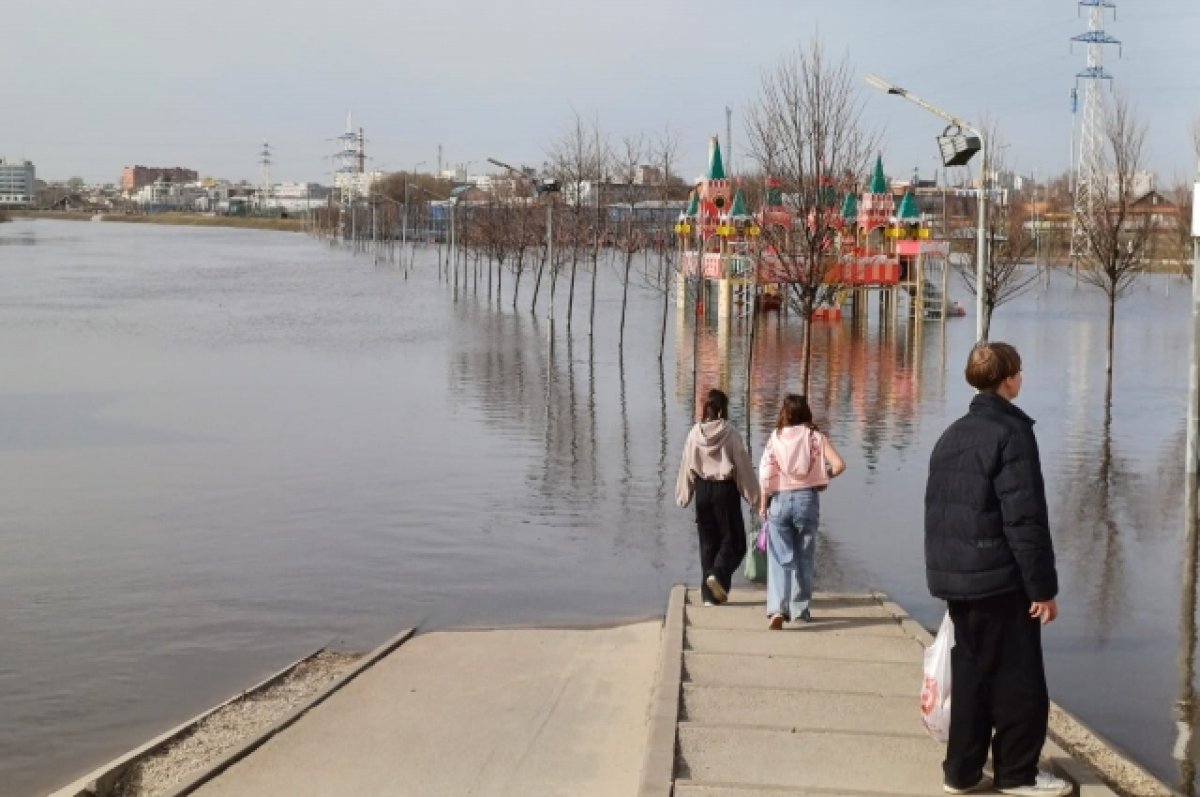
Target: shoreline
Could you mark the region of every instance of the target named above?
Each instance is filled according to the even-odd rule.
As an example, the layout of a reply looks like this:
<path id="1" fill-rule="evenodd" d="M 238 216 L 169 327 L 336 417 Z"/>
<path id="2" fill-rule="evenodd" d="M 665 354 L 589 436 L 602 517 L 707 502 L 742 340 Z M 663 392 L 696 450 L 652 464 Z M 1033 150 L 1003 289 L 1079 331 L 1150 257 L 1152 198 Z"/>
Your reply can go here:
<path id="1" fill-rule="evenodd" d="M 271 699 L 269 685 L 284 683 L 313 656 L 297 661 L 266 681 L 205 712 L 186 724 L 105 764 L 70 785 L 52 793 L 54 797 L 110 797 L 158 794 L 187 794 L 218 777 L 358 676 L 379 668 L 393 650 L 403 650 L 411 632 L 404 632 L 356 662 L 353 655 L 344 657 L 331 675 L 336 680 L 311 698 L 287 704 L 288 716 L 255 725 L 239 715 L 261 711 L 249 697 L 262 689 L 264 699 Z M 1049 739 L 1043 754 L 1078 784 L 1095 790 L 1101 782 L 1123 797 L 1169 797 L 1178 793 L 1120 750 L 1053 702 Z M 564 628 L 527 628 L 520 630 L 479 629 L 433 634 L 454 660 L 479 636 L 528 637 L 540 646 L 573 634 L 596 640 L 620 629 L 632 629 L 635 624 L 620 624 L 571 630 Z M 671 655 L 660 651 L 656 658 L 658 687 L 641 711 L 646 720 L 642 777 L 646 777 L 648 761 L 674 759 L 677 718 L 671 724 L 669 737 L 654 732 L 650 719 L 656 715 L 654 694 L 661 697 Z M 870 593 L 911 639 L 926 645 L 933 637 L 906 612 L 881 593 Z M 246 727 L 241 738 L 224 729 L 219 749 L 192 741 L 190 749 L 182 745 L 193 735 L 202 736 L 204 722 L 222 708 L 221 726 Z M 663 640 L 669 635 L 667 628 L 684 626 L 681 587 L 675 589 L 665 616 L 653 620 L 661 624 Z M 436 677 L 419 688 L 437 703 L 442 690 Z M 147 777 L 143 784 L 139 773 L 156 768 L 176 771 L 165 779 Z M 679 700 L 679 683 L 664 690 L 672 706 Z M 345 716 L 352 725 L 365 721 L 358 707 Z M 608 733 L 594 718 L 584 724 L 598 734 Z M 172 752 L 182 763 L 162 764 Z M 658 647 L 657 632 L 643 643 Z M 336 675 L 347 666 L 354 670 L 338 679 Z M 328 719 L 315 722 L 328 733 Z M 394 657 L 382 669 L 398 664 Z M 370 701 L 378 683 L 366 695 Z M 180 766 L 187 770 L 186 777 L 178 772 Z M 412 672 L 400 681 L 407 684 Z M 136 785 L 151 787 L 143 792 Z M 157 789 L 149 783 L 158 779 Z M 641 781 L 644 794 L 647 780 Z"/>
<path id="2" fill-rule="evenodd" d="M 93 221 L 98 215 L 101 222 L 196 227 L 215 227 L 286 232 L 305 232 L 305 223 L 304 219 L 260 217 L 215 216 L 193 213 L 166 213 L 146 215 L 95 213 L 86 212 L 21 210 L 9 213 L 9 220 L 26 219 L 44 219 L 66 221 Z"/>

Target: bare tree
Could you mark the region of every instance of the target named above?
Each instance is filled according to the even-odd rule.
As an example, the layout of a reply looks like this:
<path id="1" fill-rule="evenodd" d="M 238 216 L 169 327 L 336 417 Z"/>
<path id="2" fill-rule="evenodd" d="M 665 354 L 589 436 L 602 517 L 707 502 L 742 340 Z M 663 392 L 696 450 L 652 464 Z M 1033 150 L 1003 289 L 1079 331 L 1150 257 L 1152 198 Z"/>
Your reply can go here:
<path id="1" fill-rule="evenodd" d="M 659 362 L 663 361 L 670 298 L 675 270 L 675 252 L 672 226 L 666 226 L 655 230 L 655 247 L 658 252 L 658 266 L 657 273 L 651 283 L 653 288 L 662 292 L 662 307 L 660 335 Z M 672 198 L 671 191 L 674 167 L 679 145 L 678 137 L 668 126 L 655 141 L 652 157 L 660 179 L 658 196 L 661 203 L 665 203 Z"/>
<path id="2" fill-rule="evenodd" d="M 1095 166 L 1100 198 L 1092 207 L 1077 210 L 1076 220 L 1084 235 L 1085 247 L 1081 260 L 1079 276 L 1082 281 L 1103 291 L 1107 300 L 1105 391 L 1106 405 L 1111 403 L 1116 303 L 1125 296 L 1144 267 L 1144 257 L 1152 228 L 1146 215 L 1136 216 L 1130 211 L 1135 200 L 1135 179 L 1142 166 L 1146 126 L 1138 121 L 1126 98 L 1118 97 L 1106 115 L 1101 162 Z"/>
<path id="3" fill-rule="evenodd" d="M 987 233 L 989 258 L 983 285 L 983 311 L 982 338 L 989 339 L 991 321 L 996 308 L 1026 292 L 1036 285 L 1039 273 L 1036 267 L 1031 267 L 1029 261 L 1035 250 L 1036 238 L 1030 227 L 1030 215 L 1027 209 L 1008 202 L 997 202 L 992 205 Z M 957 268 L 971 295 L 977 296 L 976 250 L 973 245 L 963 252 Z M 987 135 L 992 159 L 990 165 L 996 174 L 1006 171 L 1001 134 L 995 125 L 991 125 Z M 982 180 L 986 191 L 986 174 Z"/>
<path id="4" fill-rule="evenodd" d="M 642 163 L 645 146 L 644 139 L 639 135 L 624 137 L 619 156 L 615 159 L 616 175 L 625 192 L 626 217 L 621 225 L 616 244 L 622 255 L 622 299 L 619 338 L 619 350 L 623 352 L 624 333 L 627 314 L 627 305 L 630 276 L 635 254 L 642 249 L 644 241 L 642 232 L 635 220 L 635 204 L 637 196 L 634 186 L 638 169 Z"/>
<path id="5" fill-rule="evenodd" d="M 853 72 L 846 56 L 835 62 L 828 57 L 820 40 L 815 37 L 806 48 L 802 47 L 763 74 L 759 97 L 751 104 L 747 118 L 747 140 L 751 154 L 766 173 L 778 180 L 783 202 L 798 223 L 791 229 L 765 224 L 761 240 L 767 259 L 776 261 L 788 287 L 789 301 L 804 321 L 805 329 L 800 379 L 801 389 L 807 393 L 812 349 L 812 315 L 819 298 L 831 289 L 828 279 L 837 259 L 835 245 L 841 200 L 846 193 L 855 189 L 878 137 L 865 129 L 862 119 L 863 102 L 855 88 Z"/>
<path id="6" fill-rule="evenodd" d="M 598 120 L 593 120 L 590 129 L 576 112 L 571 126 L 563 136 L 553 143 L 548 153 L 549 171 L 561 184 L 565 202 L 570 208 L 570 219 L 561 221 L 561 227 L 576 234 L 571 237 L 571 263 L 567 318 L 568 331 L 571 327 L 575 284 L 583 232 L 588 228 L 584 218 L 587 212 L 585 197 L 590 184 L 593 188 L 603 175 L 606 149 Z M 550 290 L 554 291 L 554 276 L 552 272 Z M 594 319 L 594 275 L 592 313 Z"/>

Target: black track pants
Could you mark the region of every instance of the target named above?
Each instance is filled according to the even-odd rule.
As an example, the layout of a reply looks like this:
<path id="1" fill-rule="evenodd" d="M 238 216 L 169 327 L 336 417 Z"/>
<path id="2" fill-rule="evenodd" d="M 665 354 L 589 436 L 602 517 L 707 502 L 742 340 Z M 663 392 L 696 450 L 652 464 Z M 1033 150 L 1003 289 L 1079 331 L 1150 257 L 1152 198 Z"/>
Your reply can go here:
<path id="1" fill-rule="evenodd" d="M 961 788 L 977 783 L 991 747 L 996 787 L 1003 788 L 1032 784 L 1036 776 L 1038 759 L 1046 738 L 1049 704 L 1042 654 L 1040 622 L 1029 616 L 1030 601 L 1019 591 L 975 601 L 950 601 L 948 607 L 955 629 L 955 645 L 952 651 L 951 724 L 944 769 L 946 784 Z"/>
<path id="2" fill-rule="evenodd" d="M 703 600 L 709 601 L 714 599 L 703 579 L 713 573 L 727 591 L 730 587 L 733 574 L 741 564 L 746 554 L 746 538 L 741 506 L 741 497 L 734 480 L 718 481 L 697 480 L 695 487 L 695 505 L 701 565 L 701 591 Z"/>

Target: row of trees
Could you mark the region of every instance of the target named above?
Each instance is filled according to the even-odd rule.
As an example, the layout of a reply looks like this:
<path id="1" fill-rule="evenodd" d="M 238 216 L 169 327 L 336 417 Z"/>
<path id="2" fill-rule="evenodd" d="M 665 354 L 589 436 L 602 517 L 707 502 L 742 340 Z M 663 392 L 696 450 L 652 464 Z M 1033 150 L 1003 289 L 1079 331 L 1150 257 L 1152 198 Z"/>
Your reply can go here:
<path id="1" fill-rule="evenodd" d="M 637 283 L 662 295 L 660 358 L 664 347 L 670 294 L 676 271 L 671 218 L 663 216 L 648 225 L 635 221 L 633 193 L 627 196 L 630 212 L 614 223 L 608 209 L 623 200 L 614 196 L 587 197 L 604 185 L 632 185 L 641 166 L 651 163 L 661 176 L 652 194 L 662 201 L 684 199 L 689 188 L 672 176 L 677 167 L 678 137 L 669 129 L 654 137 L 635 135 L 613 140 L 596 121 L 587 122 L 576 114 L 566 132 L 549 147 L 543 172 L 558 181 L 562 193 L 533 197 L 521 179 L 499 184 L 488 202 L 455 209 L 459 244 L 474 257 L 494 265 L 497 288 L 504 272 L 513 275 L 512 305 L 520 300 L 523 276 L 535 271 L 529 307 L 535 313 L 542 295 L 553 305 L 561 284 L 566 293 L 566 324 L 570 332 L 575 322 L 581 273 L 590 281 L 587 321 L 589 338 L 596 326 L 596 286 L 607 245 L 615 252 L 615 274 L 623 288 L 619 343 L 623 348 L 629 287 Z M 880 148 L 880 134 L 864 123 L 864 103 L 847 58 L 831 59 L 820 41 L 814 40 L 764 72 L 759 92 L 746 113 L 746 140 L 758 174 L 745 178 L 745 188 L 761 202 L 765 174 L 779 181 L 778 192 L 796 218 L 808 221 L 789 232 L 764 224 L 761 242 L 787 276 L 787 300 L 805 326 L 800 382 L 806 391 L 812 354 L 811 322 L 814 308 L 836 287 L 829 284 L 842 197 L 861 191 L 870 160 Z M 1107 368 L 1109 394 L 1117 304 L 1145 269 L 1151 243 L 1160 234 L 1133 210 L 1135 180 L 1144 167 L 1145 128 L 1126 99 L 1118 98 L 1110 107 L 1105 132 L 1105 157 L 1097 169 L 1108 183 L 1100 192 L 1110 200 L 1069 219 L 1087 243 L 1076 255 L 1080 282 L 1103 291 L 1108 303 Z M 1034 286 L 1040 273 L 1029 261 L 1046 232 L 1032 224 L 1031 202 L 998 206 L 988 233 L 990 264 L 982 285 L 976 285 L 972 246 L 964 246 L 963 280 L 971 294 L 983 291 L 985 338 L 995 309 Z M 388 178 L 380 192 L 398 205 L 418 190 L 424 200 L 450 196 L 450 183 L 426 176 L 399 173 Z M 1052 180 L 1040 201 L 1059 194 L 1062 180 Z M 553 236 L 547 236 L 545 206 L 553 202 Z M 992 153 L 1000 153 L 998 131 L 992 126 Z M 639 277 L 634 268 L 639 251 L 645 264 Z M 1056 229 L 1061 245 L 1065 224 Z"/>

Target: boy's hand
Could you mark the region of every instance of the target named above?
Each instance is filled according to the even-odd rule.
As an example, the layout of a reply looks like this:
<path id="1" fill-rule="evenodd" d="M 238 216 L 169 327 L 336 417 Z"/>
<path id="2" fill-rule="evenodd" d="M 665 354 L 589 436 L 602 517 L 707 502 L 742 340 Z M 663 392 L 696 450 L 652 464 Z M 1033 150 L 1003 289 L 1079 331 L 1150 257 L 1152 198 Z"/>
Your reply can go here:
<path id="1" fill-rule="evenodd" d="M 1052 599 L 1051 600 L 1042 602 L 1033 602 L 1030 607 L 1029 614 L 1033 619 L 1039 619 L 1043 626 L 1055 620 L 1058 614 L 1056 600 Z"/>

